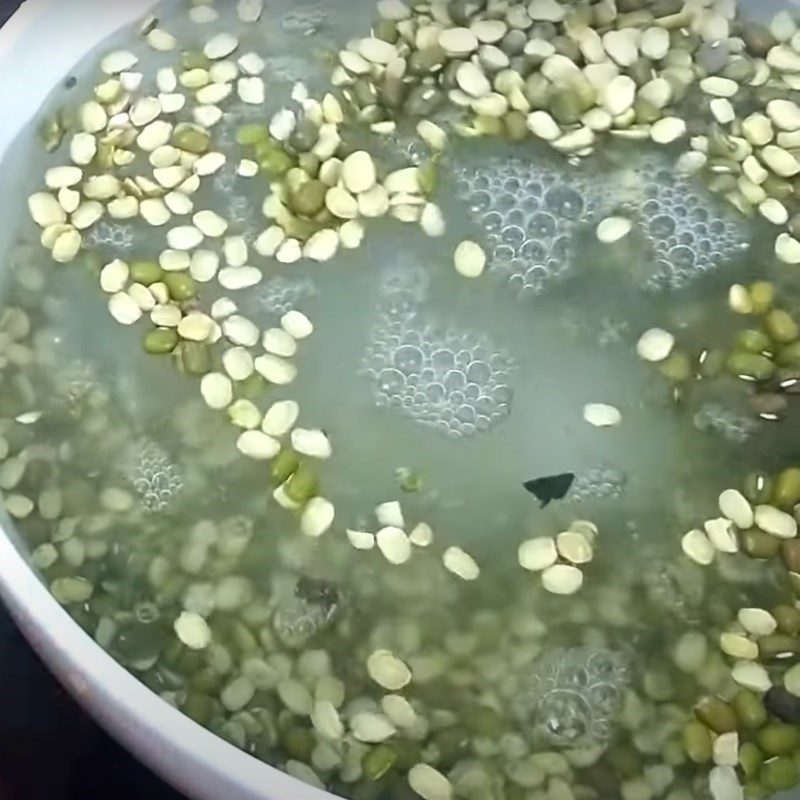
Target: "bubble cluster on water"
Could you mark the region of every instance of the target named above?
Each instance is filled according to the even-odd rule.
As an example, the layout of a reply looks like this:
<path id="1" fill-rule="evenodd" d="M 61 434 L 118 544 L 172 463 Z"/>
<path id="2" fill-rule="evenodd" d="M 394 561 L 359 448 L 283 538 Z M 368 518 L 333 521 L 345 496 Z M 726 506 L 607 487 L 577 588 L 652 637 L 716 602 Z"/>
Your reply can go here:
<path id="1" fill-rule="evenodd" d="M 300 310 L 302 302 L 317 295 L 317 287 L 310 277 L 291 277 L 277 276 L 266 281 L 254 290 L 253 297 L 255 306 L 262 312 L 279 317 L 292 310 Z"/>
<path id="2" fill-rule="evenodd" d="M 623 471 L 607 465 L 598 465 L 577 473 L 567 496 L 568 501 L 578 502 L 595 499 L 616 498 L 620 497 L 627 483 L 627 477 Z"/>
<path id="3" fill-rule="evenodd" d="M 630 683 L 632 675 L 630 659 L 621 653 L 610 649 L 596 649 L 588 647 L 558 648 L 546 652 L 531 665 L 515 710 L 532 740 L 545 746 L 570 748 L 608 744 L 613 734 L 615 720 L 621 710 L 624 694 Z"/>
<path id="4" fill-rule="evenodd" d="M 163 448 L 155 441 L 145 438 L 137 443 L 132 454 L 128 477 L 135 489 L 145 510 L 151 513 L 162 512 L 170 506 L 183 487 L 183 476 L 180 467 L 175 464 Z"/>
<path id="5" fill-rule="evenodd" d="M 515 158 L 506 159 L 492 158 L 484 165 L 464 167 L 457 172 L 457 193 L 467 205 L 473 221 L 484 230 L 489 253 L 489 270 L 503 278 L 520 297 L 537 295 L 550 283 L 566 276 L 572 267 L 575 231 L 579 225 L 593 221 L 598 207 L 597 199 L 590 190 L 590 183 L 582 173 L 575 170 L 557 170 L 545 163 L 535 163 Z"/>
<path id="6" fill-rule="evenodd" d="M 468 437 L 486 431 L 509 414 L 513 391 L 509 383 L 515 364 L 510 354 L 497 346 L 489 336 L 453 328 L 444 330 L 426 321 L 419 305 L 427 291 L 427 276 L 423 271 L 399 269 L 383 273 L 381 287 L 384 299 L 379 308 L 379 320 L 372 332 L 362 363 L 361 373 L 372 381 L 376 406 L 395 409 L 405 416 L 453 437 Z"/>
<path id="7" fill-rule="evenodd" d="M 759 425 L 752 417 L 736 412 L 717 403 L 705 403 L 694 416 L 693 421 L 694 426 L 700 431 L 715 434 L 734 444 L 743 444 L 757 432 Z"/>
<path id="8" fill-rule="evenodd" d="M 495 158 L 482 165 L 463 167 L 457 171 L 457 194 L 466 203 L 472 220 L 483 229 L 489 253 L 489 270 L 503 278 L 520 297 L 537 295 L 548 285 L 571 273 L 575 256 L 575 233 L 580 229 L 591 229 L 600 219 L 615 212 L 630 215 L 636 232 L 647 240 L 653 251 L 645 260 L 653 265 L 643 280 L 644 288 L 655 290 L 680 288 L 748 246 L 737 216 L 664 158 L 646 157 L 636 164 L 622 181 L 615 175 L 592 171 L 592 165 L 555 167 L 546 162 Z"/>
<path id="9" fill-rule="evenodd" d="M 94 225 L 86 236 L 86 244 L 91 247 L 105 247 L 114 251 L 132 249 L 134 242 L 134 236 L 132 228 L 123 224 L 101 221 Z"/>
<path id="10" fill-rule="evenodd" d="M 732 210 L 726 209 L 705 191 L 698 187 L 691 178 L 655 159 L 646 159 L 643 167 L 638 171 L 642 179 L 643 201 L 630 210 L 639 215 L 639 225 L 655 251 L 654 271 L 646 283 L 646 288 L 655 290 L 667 288 L 676 289 L 686 285 L 699 274 L 711 270 L 746 247 L 748 241 L 744 236 L 741 221 Z"/>

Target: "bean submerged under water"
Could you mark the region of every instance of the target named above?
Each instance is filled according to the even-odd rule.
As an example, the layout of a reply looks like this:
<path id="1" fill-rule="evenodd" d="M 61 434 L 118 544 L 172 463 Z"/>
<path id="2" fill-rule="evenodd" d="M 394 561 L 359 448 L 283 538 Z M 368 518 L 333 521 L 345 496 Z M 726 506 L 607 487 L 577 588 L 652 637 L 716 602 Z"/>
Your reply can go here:
<path id="1" fill-rule="evenodd" d="M 793 183 L 800 111 L 787 97 L 797 88 L 796 22 L 780 16 L 766 29 L 676 0 L 570 6 L 553 0 L 494 8 L 472 1 L 432 10 L 381 0 L 371 38 L 364 8 L 278 10 L 247 2 L 168 10 L 144 43 L 126 33 L 87 62 L 87 96 L 47 110 L 43 147 L 27 205 L 38 231 L 22 230 L 0 321 L 0 489 L 54 595 L 99 642 L 155 691 L 219 735 L 302 779 L 350 797 L 549 796 L 696 797 L 745 784 L 748 797 L 796 784 L 800 563 L 795 518 L 800 486 L 791 437 L 799 305 L 790 265 L 800 262 Z M 616 410 L 614 430 L 575 425 L 585 407 Z M 545 491 L 531 475 L 569 477 L 559 491 Z M 789 231 L 776 234 L 746 219 L 758 215 Z M 723 292 L 708 273 L 723 267 L 732 289 Z M 281 32 L 257 45 L 252 28 Z M 335 38 L 344 51 L 323 59 Z M 146 47 L 162 52 L 157 71 Z"/>

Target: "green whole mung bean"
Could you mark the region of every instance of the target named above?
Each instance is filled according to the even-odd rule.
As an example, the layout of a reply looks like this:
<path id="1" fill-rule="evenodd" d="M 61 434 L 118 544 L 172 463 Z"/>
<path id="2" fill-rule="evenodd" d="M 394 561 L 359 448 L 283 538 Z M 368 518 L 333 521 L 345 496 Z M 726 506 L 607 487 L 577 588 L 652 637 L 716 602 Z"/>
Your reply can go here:
<path id="1" fill-rule="evenodd" d="M 777 538 L 758 529 L 755 528 L 744 531 L 740 534 L 741 538 L 742 546 L 747 555 L 755 559 L 768 559 L 774 557 L 780 549 L 780 542 Z"/>
<path id="2" fill-rule="evenodd" d="M 261 142 L 256 147 L 256 159 L 262 172 L 271 177 L 281 177 L 290 169 L 294 166 L 293 158 L 281 148 L 269 142 Z"/>
<path id="3" fill-rule="evenodd" d="M 320 211 L 325 205 L 325 198 L 328 187 L 319 180 L 313 179 L 307 181 L 291 192 L 290 199 L 290 207 L 293 212 L 308 217 L 312 217 Z"/>
<path id="4" fill-rule="evenodd" d="M 296 470 L 288 480 L 285 487 L 285 492 L 288 498 L 298 504 L 303 505 L 315 495 L 318 487 L 318 479 L 314 470 L 305 463 L 301 463 Z"/>
<path id="5" fill-rule="evenodd" d="M 740 746 L 739 753 L 739 764 L 746 779 L 752 779 L 757 777 L 765 758 L 764 754 L 756 744 L 752 742 L 745 742 Z"/>
<path id="6" fill-rule="evenodd" d="M 503 118 L 503 122 L 505 129 L 505 135 L 512 141 L 521 141 L 529 136 L 526 117 L 521 111 L 511 110 Z"/>
<path id="7" fill-rule="evenodd" d="M 796 785 L 798 777 L 797 767 L 793 759 L 787 756 L 781 756 L 765 761 L 759 774 L 759 781 L 767 788 L 771 790 L 778 791 L 788 790 L 792 788 Z"/>
<path id="8" fill-rule="evenodd" d="M 640 124 L 651 124 L 659 120 L 663 115 L 661 109 L 641 97 L 637 97 L 633 107 L 636 117 L 636 122 Z"/>
<path id="9" fill-rule="evenodd" d="M 315 741 L 313 736 L 307 728 L 296 726 L 290 728 L 284 733 L 282 743 L 286 752 L 289 757 L 305 763 L 309 762 L 315 745 Z"/>
<path id="10" fill-rule="evenodd" d="M 143 342 L 144 351 L 150 354 L 161 355 L 172 353 L 179 342 L 179 337 L 176 329 L 166 328 L 157 328 L 148 332 L 145 336 Z"/>
<path id="11" fill-rule="evenodd" d="M 204 725 L 210 721 L 214 708 L 214 701 L 210 695 L 197 691 L 192 691 L 187 693 L 186 698 L 181 708 L 185 714 L 199 724 Z"/>
<path id="12" fill-rule="evenodd" d="M 211 352 L 208 346 L 205 344 L 197 342 L 183 341 L 176 350 L 179 366 L 185 374 L 196 376 L 202 376 L 208 373 L 211 369 Z"/>
<path id="13" fill-rule="evenodd" d="M 747 378 L 758 381 L 766 381 L 774 375 L 775 369 L 774 363 L 768 358 L 764 356 L 740 351 L 734 351 L 728 356 L 727 363 L 728 371 L 734 376 Z"/>
<path id="14" fill-rule="evenodd" d="M 779 631 L 790 636 L 795 636 L 800 634 L 800 609 L 789 605 L 783 604 L 775 607 L 771 610 L 772 616 L 776 619 Z"/>
<path id="15" fill-rule="evenodd" d="M 764 182 L 762 186 L 767 195 L 780 201 L 786 200 L 793 196 L 794 192 L 794 187 L 789 181 L 774 175 L 770 175 Z"/>
<path id="16" fill-rule="evenodd" d="M 794 467 L 790 467 L 780 472 L 775 481 L 775 485 L 772 497 L 772 502 L 780 508 L 787 510 L 791 510 L 796 504 L 800 503 L 800 468 Z"/>
<path id="17" fill-rule="evenodd" d="M 737 718 L 731 705 L 717 696 L 709 695 L 701 699 L 694 707 L 694 712 L 698 720 L 717 734 L 733 731 L 737 729 Z"/>
<path id="18" fill-rule="evenodd" d="M 557 122 L 563 125 L 571 125 L 579 122 L 581 118 L 587 109 L 578 93 L 574 91 L 573 86 L 565 86 L 552 94 L 550 101 L 550 113 Z"/>
<path id="19" fill-rule="evenodd" d="M 301 152 L 298 156 L 298 166 L 302 169 L 312 178 L 314 178 L 318 176 L 321 163 L 319 157 L 313 153 L 307 152 Z"/>
<path id="20" fill-rule="evenodd" d="M 774 488 L 774 483 L 773 479 L 769 474 L 762 472 L 751 472 L 746 477 L 743 484 L 743 492 L 746 498 L 752 503 L 758 505 L 770 502 Z"/>
<path id="21" fill-rule="evenodd" d="M 782 367 L 796 367 L 800 366 L 800 342 L 795 342 L 782 348 L 778 351 L 775 359 L 777 364 Z"/>
<path id="22" fill-rule="evenodd" d="M 736 350 L 742 351 L 755 354 L 760 354 L 770 349 L 771 345 L 770 337 L 765 333 L 761 331 L 753 329 L 747 329 L 739 332 L 736 337 L 735 342 L 735 346 Z"/>
<path id="23" fill-rule="evenodd" d="M 793 573 L 800 572 L 800 539 L 794 539 L 781 542 L 781 549 L 783 561 L 788 570 Z"/>
<path id="24" fill-rule="evenodd" d="M 270 475 L 271 481 L 275 484 L 282 484 L 291 477 L 300 466 L 300 461 L 298 455 L 292 450 L 284 447 L 270 463 Z"/>
<path id="25" fill-rule="evenodd" d="M 796 341 L 800 335 L 800 330 L 797 324 L 790 314 L 784 310 L 780 309 L 773 309 L 764 317 L 764 326 L 771 339 L 777 343 L 785 345 Z"/>
<path id="26" fill-rule="evenodd" d="M 270 141 L 269 128 L 259 122 L 252 122 L 241 126 L 236 132 L 236 141 L 244 147 L 259 145 Z"/>
<path id="27" fill-rule="evenodd" d="M 671 381 L 678 383 L 686 381 L 691 377 L 692 369 L 691 361 L 685 352 L 677 351 L 670 354 L 668 358 L 659 365 L 659 370 L 664 377 Z"/>
<path id="28" fill-rule="evenodd" d="M 182 70 L 189 71 L 195 69 L 208 69 L 210 62 L 204 53 L 195 51 L 187 51 L 182 54 L 181 61 Z"/>
<path id="29" fill-rule="evenodd" d="M 159 264 L 153 261 L 138 261 L 131 263 L 129 270 L 129 276 L 131 281 L 147 286 L 162 280 L 164 273 Z"/>
<path id="30" fill-rule="evenodd" d="M 172 299 L 177 302 L 181 303 L 196 298 L 196 285 L 194 279 L 188 274 L 181 272 L 168 272 L 163 275 L 163 281 L 167 288 Z"/>
<path id="31" fill-rule="evenodd" d="M 265 379 L 259 373 L 254 373 L 247 378 L 237 383 L 238 394 L 241 398 L 246 399 L 254 400 L 262 395 L 268 385 Z"/>
<path id="32" fill-rule="evenodd" d="M 745 800 L 764 800 L 770 792 L 763 784 L 758 781 L 749 781 L 744 785 L 743 790 Z"/>
<path id="33" fill-rule="evenodd" d="M 769 756 L 775 756 L 786 755 L 793 752 L 800 743 L 800 732 L 796 726 L 786 723 L 772 722 L 760 729 L 756 735 L 756 741 L 763 752 Z"/>
<path id="34" fill-rule="evenodd" d="M 504 127 L 502 119 L 494 117 L 490 117 L 485 115 L 479 115 L 474 117 L 473 121 L 473 125 L 476 131 L 483 135 L 499 137 L 504 134 Z"/>
<path id="35" fill-rule="evenodd" d="M 753 313 L 758 315 L 767 313 L 771 308 L 774 302 L 776 291 L 774 286 L 771 282 L 765 281 L 758 281 L 748 285 L 748 292 L 753 309 Z"/>
<path id="36" fill-rule="evenodd" d="M 305 241 L 320 229 L 320 224 L 313 220 L 306 219 L 301 217 L 293 216 L 285 220 L 283 226 L 286 235 L 300 240 Z"/>
<path id="37" fill-rule="evenodd" d="M 746 46 L 747 52 L 756 57 L 765 57 L 770 49 L 775 46 L 777 42 L 767 26 L 753 21 L 747 21 L 742 25 L 741 34 Z"/>
<path id="38" fill-rule="evenodd" d="M 390 771 L 397 761 L 397 754 L 393 746 L 385 743 L 376 746 L 366 753 L 362 762 L 362 767 L 365 777 L 371 781 L 376 781 L 380 780 Z"/>
<path id="39" fill-rule="evenodd" d="M 792 637 L 785 634 L 774 633 L 770 635 L 760 638 L 758 642 L 760 658 L 765 662 L 774 661 L 780 661 L 793 658 L 797 655 L 800 650 L 800 643 Z"/>
<path id="40" fill-rule="evenodd" d="M 178 148 L 196 155 L 202 155 L 208 151 L 211 141 L 211 135 L 204 129 L 199 126 L 187 123 L 178 124 L 173 132 L 172 141 L 173 145 Z"/>
<path id="41" fill-rule="evenodd" d="M 392 76 L 386 76 L 378 89 L 378 100 L 386 109 L 398 109 L 402 106 L 406 99 L 408 86 L 402 79 Z"/>
<path id="42" fill-rule="evenodd" d="M 97 153 L 95 160 L 96 164 L 103 169 L 112 169 L 114 166 L 114 153 L 116 148 L 110 143 L 101 142 L 98 146 Z"/>
<path id="43" fill-rule="evenodd" d="M 699 364 L 698 373 L 702 378 L 715 378 L 720 376 L 725 370 L 726 354 L 723 350 L 708 350 L 703 352 L 702 360 Z"/>
<path id="44" fill-rule="evenodd" d="M 697 764 L 707 763 L 711 759 L 712 753 L 712 741 L 709 729 L 699 721 L 694 720 L 689 722 L 685 727 L 683 731 L 683 738 L 684 750 L 691 761 Z"/>
<path id="45" fill-rule="evenodd" d="M 396 23 L 391 20 L 385 19 L 381 19 L 376 22 L 373 27 L 373 33 L 375 37 L 391 44 L 397 43 L 399 36 Z"/>
<path id="46" fill-rule="evenodd" d="M 744 728 L 750 730 L 758 729 L 766 723 L 768 716 L 762 700 L 756 693 L 743 689 L 736 693 L 732 699 L 732 703 L 739 725 Z"/>

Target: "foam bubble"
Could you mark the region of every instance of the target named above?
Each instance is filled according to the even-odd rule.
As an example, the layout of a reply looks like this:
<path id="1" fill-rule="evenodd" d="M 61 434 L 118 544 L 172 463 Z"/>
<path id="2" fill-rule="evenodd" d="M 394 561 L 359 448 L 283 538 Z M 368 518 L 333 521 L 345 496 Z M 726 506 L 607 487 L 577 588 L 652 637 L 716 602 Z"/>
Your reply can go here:
<path id="1" fill-rule="evenodd" d="M 503 277 L 520 297 L 540 294 L 548 284 L 566 277 L 573 269 L 575 233 L 580 229 L 589 229 L 605 216 L 614 213 L 629 214 L 636 223 L 636 230 L 651 245 L 653 252 L 642 261 L 650 267 L 642 280 L 646 289 L 682 288 L 697 276 L 712 269 L 747 246 L 738 217 L 690 177 L 679 172 L 664 158 L 647 156 L 622 172 L 598 171 L 594 163 L 559 168 L 542 162 L 532 163 L 514 159 L 492 159 L 485 165 L 463 168 L 457 172 L 457 193 L 466 204 L 472 220 L 484 230 L 490 258 L 489 270 Z"/>
<path id="2" fill-rule="evenodd" d="M 534 740 L 547 746 L 578 747 L 606 744 L 611 740 L 615 721 L 621 709 L 624 695 L 631 679 L 631 666 L 628 658 L 615 650 L 577 647 L 566 649 L 558 649 L 545 653 L 532 664 L 515 710 Z"/>
<path id="3" fill-rule="evenodd" d="M 419 311 L 417 298 L 427 290 L 427 283 L 409 271 L 410 283 L 393 278 L 383 281 L 384 299 L 378 324 L 373 330 L 362 364 L 362 373 L 372 381 L 374 398 L 378 407 L 395 409 L 418 422 L 453 437 L 468 437 L 487 431 L 509 413 L 513 392 L 509 383 L 514 369 L 513 359 L 487 336 L 451 328 L 443 331 L 426 323 Z"/>
<path id="4" fill-rule="evenodd" d="M 139 495 L 142 506 L 150 513 L 157 513 L 166 510 L 183 488 L 183 476 L 179 466 L 174 464 L 169 456 L 155 441 L 143 439 L 135 447 L 131 459 L 128 477 Z"/>
<path id="5" fill-rule="evenodd" d="M 723 260 L 732 256 L 746 245 L 739 222 L 732 211 L 722 208 L 718 202 L 688 177 L 653 160 L 647 159 L 640 173 L 645 181 L 643 190 L 646 198 L 640 209 L 641 217 L 640 225 L 655 251 L 656 269 L 646 284 L 649 289 L 679 288 L 691 281 L 696 275 L 713 269 Z"/>
<path id="6" fill-rule="evenodd" d="M 594 499 L 617 498 L 621 496 L 627 482 L 627 476 L 621 470 L 605 465 L 598 465 L 576 474 L 573 484 L 567 496 L 570 501 L 579 502 Z"/>
<path id="7" fill-rule="evenodd" d="M 471 218 L 485 230 L 490 257 L 489 270 L 503 278 L 518 296 L 538 295 L 550 282 L 566 277 L 572 267 L 573 237 L 577 224 L 593 220 L 597 204 L 582 173 L 558 171 L 545 164 L 528 162 L 514 159 L 492 159 L 485 165 L 460 169 L 457 178 L 457 193 L 466 202 Z"/>

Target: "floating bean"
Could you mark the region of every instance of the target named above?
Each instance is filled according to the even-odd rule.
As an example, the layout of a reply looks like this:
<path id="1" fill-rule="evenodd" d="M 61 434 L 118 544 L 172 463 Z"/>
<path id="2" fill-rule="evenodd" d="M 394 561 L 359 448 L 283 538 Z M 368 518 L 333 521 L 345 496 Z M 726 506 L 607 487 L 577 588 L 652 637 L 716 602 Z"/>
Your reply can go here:
<path id="1" fill-rule="evenodd" d="M 771 558 L 777 554 L 781 547 L 781 542 L 775 537 L 756 528 L 752 528 L 740 533 L 740 538 L 743 550 L 752 558 L 759 559 L 767 559 Z"/>
<path id="2" fill-rule="evenodd" d="M 176 329 L 162 329 L 149 330 L 144 339 L 143 344 L 145 352 L 152 354 L 169 354 L 174 350 L 180 340 Z"/>
<path id="3" fill-rule="evenodd" d="M 765 381 L 772 377 L 775 371 L 775 366 L 770 359 L 762 355 L 753 354 L 741 351 L 735 351 L 729 355 L 727 362 L 728 369 L 731 374 L 759 381 Z"/>

